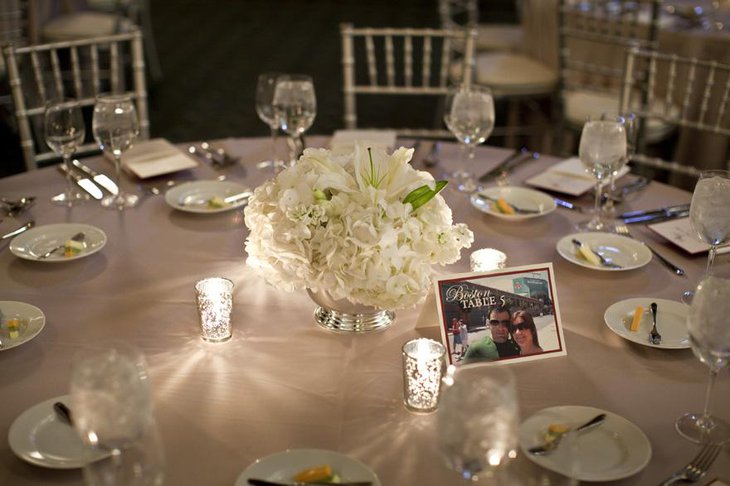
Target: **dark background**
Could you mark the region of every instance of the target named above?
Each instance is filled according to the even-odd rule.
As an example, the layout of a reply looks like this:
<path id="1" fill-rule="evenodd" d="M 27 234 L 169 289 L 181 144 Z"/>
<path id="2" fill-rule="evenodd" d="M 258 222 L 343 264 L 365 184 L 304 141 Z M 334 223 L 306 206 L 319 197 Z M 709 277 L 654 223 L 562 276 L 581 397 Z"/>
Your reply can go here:
<path id="1" fill-rule="evenodd" d="M 233 137 L 266 136 L 269 128 L 255 114 L 255 90 L 258 74 L 269 71 L 308 74 L 313 77 L 318 101 L 318 114 L 309 134 L 329 134 L 342 126 L 342 76 L 339 26 L 340 22 L 350 22 L 359 27 L 439 27 L 438 1 L 432 0 L 150 0 L 153 33 L 163 72 L 163 79 L 154 83 L 148 75 L 151 137 L 163 137 L 175 142 Z M 0 128 L 0 177 L 24 170 L 16 135 L 6 121 Z M 485 22 L 516 22 L 514 0 L 491 0 L 481 3 L 481 20 Z M 412 105 L 402 105 L 388 114 L 394 126 L 415 116 L 426 117 L 428 123 L 434 122 L 432 105 L 410 101 Z"/>

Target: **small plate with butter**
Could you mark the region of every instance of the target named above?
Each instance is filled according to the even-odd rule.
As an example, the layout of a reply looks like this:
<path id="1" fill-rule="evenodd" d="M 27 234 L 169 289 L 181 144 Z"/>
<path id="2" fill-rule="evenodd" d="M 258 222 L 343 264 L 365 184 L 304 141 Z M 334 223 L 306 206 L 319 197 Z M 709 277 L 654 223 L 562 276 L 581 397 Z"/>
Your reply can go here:
<path id="1" fill-rule="evenodd" d="M 165 195 L 166 202 L 172 207 L 181 211 L 193 213 L 218 213 L 241 207 L 247 204 L 248 198 L 252 193 L 249 188 L 236 182 L 228 181 L 208 180 L 210 181 L 197 181 L 180 184 L 167 191 Z"/>
<path id="2" fill-rule="evenodd" d="M 648 264 L 652 259 L 651 251 L 642 243 L 631 238 L 611 233 L 597 232 L 585 232 L 568 235 L 559 240 L 556 246 L 558 253 L 567 260 L 577 265 L 594 270 L 605 271 L 626 271 L 640 268 Z M 580 241 L 580 247 L 575 243 Z"/>
<path id="3" fill-rule="evenodd" d="M 641 297 L 623 300 L 615 303 L 608 307 L 604 315 L 605 324 L 614 332 L 625 339 L 646 346 L 664 349 L 686 349 L 690 347 L 689 337 L 686 324 L 688 313 L 688 306 L 680 302 L 649 297 Z M 649 339 L 649 335 L 652 325 L 652 318 L 650 306 L 653 301 L 657 304 L 657 328 L 662 337 L 660 344 L 653 344 Z"/>

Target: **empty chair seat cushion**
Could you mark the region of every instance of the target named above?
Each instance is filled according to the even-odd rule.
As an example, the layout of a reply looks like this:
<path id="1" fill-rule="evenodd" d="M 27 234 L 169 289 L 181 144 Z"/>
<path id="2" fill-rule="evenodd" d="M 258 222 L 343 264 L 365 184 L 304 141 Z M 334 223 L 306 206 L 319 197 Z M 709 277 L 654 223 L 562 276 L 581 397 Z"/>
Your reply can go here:
<path id="1" fill-rule="evenodd" d="M 45 40 L 52 41 L 62 41 L 111 35 L 115 33 L 129 30 L 130 22 L 123 18 L 112 14 L 97 12 L 85 11 L 61 16 L 51 20 L 42 27 L 42 35 Z"/>
<path id="2" fill-rule="evenodd" d="M 502 51 L 515 51 L 519 49 L 522 44 L 524 39 L 523 30 L 519 25 L 509 24 L 480 24 L 477 28 L 477 38 L 476 45 L 477 51 L 487 51 L 491 50 Z"/>
<path id="3" fill-rule="evenodd" d="M 555 87 L 557 82 L 557 76 L 556 72 L 538 61 L 524 55 L 504 52 L 478 54 L 476 61 L 476 83 L 491 87 L 495 96 L 526 95 L 549 94 Z"/>
<path id="4" fill-rule="evenodd" d="M 617 114 L 619 110 L 619 94 L 594 92 L 579 90 L 573 90 L 564 92 L 565 117 L 571 125 L 577 128 L 581 128 L 589 117 L 598 117 L 604 114 Z M 649 118 L 647 122 L 644 136 L 646 141 L 650 143 L 661 141 L 671 133 L 674 128 L 673 124 L 657 118 Z M 652 111 L 664 112 L 664 104 L 662 100 L 655 100 Z M 672 118 L 677 118 L 679 114 L 679 108 L 671 105 L 668 116 Z"/>

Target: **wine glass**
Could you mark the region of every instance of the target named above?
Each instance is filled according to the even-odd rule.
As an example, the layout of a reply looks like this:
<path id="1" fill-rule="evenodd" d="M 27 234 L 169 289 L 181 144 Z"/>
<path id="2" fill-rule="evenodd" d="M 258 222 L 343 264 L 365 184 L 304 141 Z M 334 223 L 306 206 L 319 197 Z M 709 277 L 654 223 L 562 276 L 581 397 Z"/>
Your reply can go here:
<path id="1" fill-rule="evenodd" d="M 463 192 L 472 192 L 478 189 L 474 176 L 470 171 L 470 167 L 474 160 L 476 146 L 486 141 L 494 128 L 495 118 L 493 97 L 490 88 L 472 85 L 456 87 L 451 90 L 447 96 L 444 119 L 446 125 L 459 142 L 463 144 L 463 149 L 459 167 L 449 176 L 455 181 L 457 189 Z"/>
<path id="2" fill-rule="evenodd" d="M 704 411 L 700 414 L 696 413 L 686 413 L 677 420 L 676 427 L 680 434 L 693 442 L 722 444 L 730 440 L 730 423 L 711 415 L 710 407 L 714 383 L 719 371 L 730 364 L 730 322 L 727 317 L 730 313 L 730 279 L 710 275 L 698 285 L 690 307 L 687 324 L 692 349 L 696 357 L 710 368 Z"/>
<path id="3" fill-rule="evenodd" d="M 278 73 L 262 73 L 258 78 L 256 93 L 256 110 L 258 117 L 270 127 L 271 134 L 272 156 L 271 160 L 261 162 L 256 166 L 261 169 L 272 167 L 276 171 L 284 166 L 283 161 L 279 160 L 277 156 L 277 135 L 280 125 L 275 113 L 273 103 L 277 79 L 285 79 L 286 77 Z"/>
<path id="4" fill-rule="evenodd" d="M 717 247 L 730 241 L 730 170 L 708 170 L 702 171 L 695 187 L 690 205 L 689 221 L 693 230 L 702 241 L 710 245 L 705 275 L 710 275 L 717 252 Z M 683 301 L 689 305 L 693 297 L 694 291 L 685 291 L 682 297 Z"/>
<path id="5" fill-rule="evenodd" d="M 136 485 L 153 485 L 162 484 L 163 468 L 162 450 L 152 412 L 152 399 L 144 357 L 138 349 L 124 343 L 116 342 L 77 354 L 73 362 L 70 386 L 70 399 L 74 427 L 84 442 L 90 446 L 108 454 L 105 459 L 88 464 L 83 470 L 87 485 L 125 484 Z"/>
<path id="6" fill-rule="evenodd" d="M 616 191 L 615 180 L 617 175 L 621 168 L 631 160 L 631 156 L 635 153 L 638 131 L 638 119 L 634 113 L 628 113 L 617 116 L 613 116 L 605 114 L 600 118 L 603 120 L 610 120 L 623 122 L 626 134 L 626 151 L 625 162 L 619 166 L 609 174 L 608 184 L 609 192 L 603 203 L 602 208 L 604 220 L 607 230 L 611 232 L 616 232 L 617 225 L 624 223 L 621 221 L 617 221 L 615 217 L 615 211 L 614 196 Z"/>
<path id="7" fill-rule="evenodd" d="M 301 146 L 301 137 L 312 125 L 316 116 L 317 105 L 313 82 L 310 76 L 302 75 L 287 75 L 277 78 L 273 101 L 274 113 L 279 125 L 292 139 L 292 147 Z M 296 150 L 292 148 L 290 154 L 291 163 L 295 162 L 297 157 Z"/>
<path id="8" fill-rule="evenodd" d="M 135 194 L 122 192 L 120 183 L 121 175 L 121 157 L 123 152 L 129 149 L 139 132 L 139 123 L 134 103 L 129 95 L 104 94 L 97 97 L 94 109 L 92 123 L 94 138 L 104 152 L 112 156 L 115 164 L 116 183 L 120 189 L 116 195 L 110 195 L 101 200 L 101 205 L 107 208 L 122 210 L 136 206 L 140 198 Z"/>
<path id="9" fill-rule="evenodd" d="M 55 204 L 69 207 L 88 200 L 88 196 L 77 190 L 71 177 L 72 171 L 71 159 L 78 146 L 83 140 L 85 136 L 85 127 L 80 106 L 77 101 L 69 99 L 61 101 L 55 101 L 47 104 L 44 117 L 44 134 L 47 145 L 57 154 L 63 156 L 63 163 L 66 169 L 66 177 L 67 181 L 66 190 L 61 194 L 55 196 L 50 200 Z"/>
<path id="10" fill-rule="evenodd" d="M 466 481 L 475 481 L 482 476 L 492 476 L 500 466 L 504 466 L 517 456 L 518 436 L 518 415 L 514 376 L 509 369 L 488 363 L 477 363 L 458 367 L 450 366 L 444 378 L 437 416 L 437 432 L 439 448 L 449 467 L 457 471 Z"/>
<path id="11" fill-rule="evenodd" d="M 605 179 L 626 164 L 627 142 L 625 125 L 621 116 L 612 119 L 590 120 L 584 124 L 581 135 L 579 149 L 579 156 L 582 163 L 593 175 L 596 179 L 594 214 L 593 219 L 577 224 L 579 231 L 603 231 L 608 228 L 601 209 L 602 190 Z"/>

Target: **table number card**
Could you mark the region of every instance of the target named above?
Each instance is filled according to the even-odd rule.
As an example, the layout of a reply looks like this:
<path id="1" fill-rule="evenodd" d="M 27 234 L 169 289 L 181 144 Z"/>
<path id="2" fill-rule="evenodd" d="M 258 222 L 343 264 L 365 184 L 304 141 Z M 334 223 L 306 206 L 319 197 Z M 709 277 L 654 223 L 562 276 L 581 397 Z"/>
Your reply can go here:
<path id="1" fill-rule="evenodd" d="M 567 355 L 555 286 L 553 269 L 551 262 L 492 271 L 444 276 L 435 281 L 435 297 L 440 325 L 442 341 L 447 350 L 449 363 L 458 365 L 487 360 L 502 363 L 520 362 Z"/>

